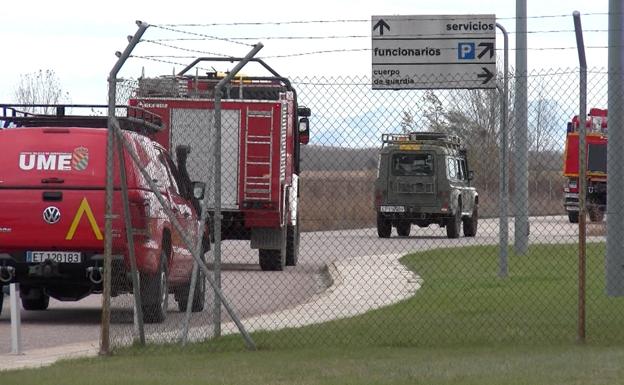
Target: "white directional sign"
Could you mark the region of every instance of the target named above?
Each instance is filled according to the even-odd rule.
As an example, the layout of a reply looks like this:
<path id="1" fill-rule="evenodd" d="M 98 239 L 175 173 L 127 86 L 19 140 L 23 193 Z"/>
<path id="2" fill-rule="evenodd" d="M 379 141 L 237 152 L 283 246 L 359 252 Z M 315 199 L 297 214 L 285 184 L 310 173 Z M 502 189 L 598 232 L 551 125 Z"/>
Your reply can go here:
<path id="1" fill-rule="evenodd" d="M 372 89 L 388 89 L 495 88 L 496 60 L 495 50 L 496 24 L 495 15 L 421 15 L 417 16 L 372 16 Z"/>

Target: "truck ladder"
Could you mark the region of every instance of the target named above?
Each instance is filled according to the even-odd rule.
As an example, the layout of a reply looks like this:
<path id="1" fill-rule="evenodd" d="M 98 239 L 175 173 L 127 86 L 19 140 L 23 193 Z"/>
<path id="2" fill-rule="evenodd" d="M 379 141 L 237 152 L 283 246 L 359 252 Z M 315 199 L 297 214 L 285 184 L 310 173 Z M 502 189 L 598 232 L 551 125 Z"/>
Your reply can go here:
<path id="1" fill-rule="evenodd" d="M 247 108 L 247 119 L 245 131 L 246 140 L 245 146 L 244 200 L 257 201 L 272 201 L 271 183 L 273 174 L 272 160 L 273 156 L 273 115 L 272 111 L 255 111 Z M 254 122 L 250 124 L 252 118 Z"/>

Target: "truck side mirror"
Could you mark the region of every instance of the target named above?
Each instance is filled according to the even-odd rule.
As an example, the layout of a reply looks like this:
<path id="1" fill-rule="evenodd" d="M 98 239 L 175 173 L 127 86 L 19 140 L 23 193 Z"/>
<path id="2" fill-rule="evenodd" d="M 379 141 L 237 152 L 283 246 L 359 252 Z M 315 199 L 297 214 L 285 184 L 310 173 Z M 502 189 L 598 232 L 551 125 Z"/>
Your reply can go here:
<path id="1" fill-rule="evenodd" d="M 474 171 L 470 170 L 468 173 L 468 180 L 473 180 L 474 178 Z"/>
<path id="2" fill-rule="evenodd" d="M 196 199 L 201 200 L 204 198 L 206 184 L 203 182 L 194 181 L 192 184 L 193 197 Z"/>
<path id="3" fill-rule="evenodd" d="M 299 135 L 299 143 L 304 144 L 308 144 L 309 140 L 309 120 L 307 117 L 303 117 L 299 119 L 298 127 Z"/>
<path id="4" fill-rule="evenodd" d="M 297 115 L 300 117 L 307 117 L 311 116 L 311 112 L 310 108 L 306 107 L 298 107 L 297 110 Z"/>

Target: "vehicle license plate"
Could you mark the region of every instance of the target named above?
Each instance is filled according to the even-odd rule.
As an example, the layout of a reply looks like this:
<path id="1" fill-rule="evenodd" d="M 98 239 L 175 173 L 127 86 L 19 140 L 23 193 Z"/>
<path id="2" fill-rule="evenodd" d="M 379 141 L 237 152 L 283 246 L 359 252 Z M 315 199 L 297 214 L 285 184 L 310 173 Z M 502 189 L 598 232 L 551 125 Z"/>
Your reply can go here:
<path id="1" fill-rule="evenodd" d="M 55 262 L 62 263 L 81 263 L 81 252 L 55 251 L 28 251 L 26 257 L 27 262 L 35 263 L 39 263 L 48 260 Z"/>
<path id="2" fill-rule="evenodd" d="M 403 206 L 381 206 L 380 209 L 381 212 L 405 212 L 405 207 Z"/>

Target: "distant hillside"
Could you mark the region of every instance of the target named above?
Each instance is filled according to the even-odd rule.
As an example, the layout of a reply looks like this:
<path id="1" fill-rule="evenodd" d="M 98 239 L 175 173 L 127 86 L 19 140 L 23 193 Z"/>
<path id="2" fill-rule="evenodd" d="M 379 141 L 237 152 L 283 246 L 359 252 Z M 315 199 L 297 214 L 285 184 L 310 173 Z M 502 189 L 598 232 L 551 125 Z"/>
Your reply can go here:
<path id="1" fill-rule="evenodd" d="M 301 171 L 340 171 L 363 170 L 369 170 L 376 169 L 378 158 L 378 148 L 372 148 L 355 149 L 351 148 L 311 145 L 301 146 Z"/>

